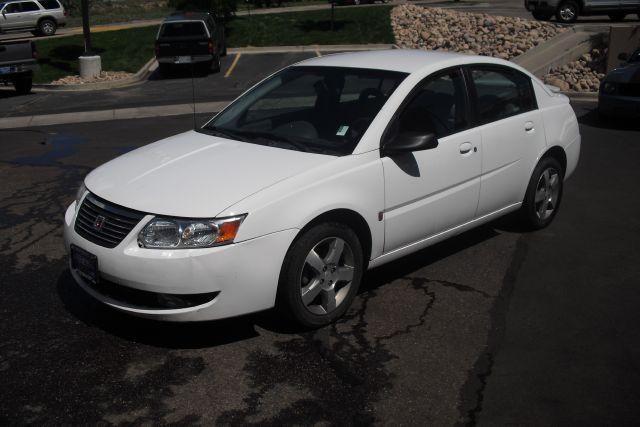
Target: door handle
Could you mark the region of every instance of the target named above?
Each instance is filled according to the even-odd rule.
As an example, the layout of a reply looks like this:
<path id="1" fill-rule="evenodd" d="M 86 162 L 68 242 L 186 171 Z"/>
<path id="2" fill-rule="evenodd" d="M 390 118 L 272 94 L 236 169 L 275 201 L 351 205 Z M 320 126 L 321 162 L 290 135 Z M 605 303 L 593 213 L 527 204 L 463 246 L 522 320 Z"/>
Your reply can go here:
<path id="1" fill-rule="evenodd" d="M 534 123 L 531 121 L 527 121 L 524 126 L 525 131 L 529 132 L 530 131 L 534 130 Z"/>
<path id="2" fill-rule="evenodd" d="M 460 153 L 462 154 L 466 154 L 470 152 L 472 148 L 472 144 L 469 142 L 463 142 L 459 147 Z"/>

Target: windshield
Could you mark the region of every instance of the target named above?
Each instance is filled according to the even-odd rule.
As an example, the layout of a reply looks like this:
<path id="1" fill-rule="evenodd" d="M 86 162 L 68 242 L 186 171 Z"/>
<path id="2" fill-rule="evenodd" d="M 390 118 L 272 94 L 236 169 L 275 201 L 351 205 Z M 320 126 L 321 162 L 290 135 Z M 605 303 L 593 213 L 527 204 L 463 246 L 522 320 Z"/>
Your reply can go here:
<path id="1" fill-rule="evenodd" d="M 189 22 L 182 22 L 166 23 L 162 25 L 162 29 L 160 33 L 161 37 L 171 37 L 194 36 L 201 36 L 205 35 L 204 23 L 199 21 L 191 21 Z"/>
<path id="2" fill-rule="evenodd" d="M 407 75 L 403 73 L 378 70 L 336 67 L 316 67 L 299 66 L 287 68 L 262 83 L 244 95 L 210 121 L 201 131 L 247 142 L 269 145 L 289 149 L 337 155 L 351 154 L 365 131 L 389 97 Z"/>

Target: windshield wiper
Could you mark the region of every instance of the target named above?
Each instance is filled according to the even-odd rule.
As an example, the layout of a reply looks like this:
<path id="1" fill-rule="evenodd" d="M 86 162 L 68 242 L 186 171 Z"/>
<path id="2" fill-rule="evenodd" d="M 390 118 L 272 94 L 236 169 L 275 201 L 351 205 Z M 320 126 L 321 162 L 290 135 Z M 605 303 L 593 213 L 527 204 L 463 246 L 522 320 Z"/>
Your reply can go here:
<path id="1" fill-rule="evenodd" d="M 307 145 L 296 141 L 288 137 L 282 135 L 265 132 L 253 131 L 240 131 L 239 133 L 244 136 L 254 139 L 261 139 L 261 140 L 273 143 L 284 143 L 292 147 L 306 152 L 310 151 L 310 147 Z"/>
<path id="2" fill-rule="evenodd" d="M 213 126 L 203 128 L 208 132 L 216 136 L 219 136 L 244 142 L 248 142 L 249 141 L 238 132 L 226 129 L 220 128 Z"/>

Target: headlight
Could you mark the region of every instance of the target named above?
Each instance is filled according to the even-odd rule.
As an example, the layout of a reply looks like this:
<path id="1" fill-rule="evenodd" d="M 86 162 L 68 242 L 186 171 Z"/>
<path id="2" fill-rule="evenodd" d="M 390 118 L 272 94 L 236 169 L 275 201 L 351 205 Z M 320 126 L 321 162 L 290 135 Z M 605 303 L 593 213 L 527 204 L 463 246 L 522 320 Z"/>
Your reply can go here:
<path id="1" fill-rule="evenodd" d="M 162 249 L 172 249 L 203 248 L 232 243 L 236 236 L 240 226 L 247 215 L 225 218 L 211 219 L 154 218 L 142 229 L 138 236 L 138 243 L 140 247 Z"/>
<path id="2" fill-rule="evenodd" d="M 84 180 L 77 191 L 75 200 L 76 204 L 76 208 L 79 207 L 81 200 L 87 190 L 85 185 L 84 182 Z"/>
<path id="3" fill-rule="evenodd" d="M 603 93 L 607 94 L 611 94 L 615 92 L 616 88 L 616 84 L 611 82 L 603 82 L 602 87 L 601 89 Z"/>

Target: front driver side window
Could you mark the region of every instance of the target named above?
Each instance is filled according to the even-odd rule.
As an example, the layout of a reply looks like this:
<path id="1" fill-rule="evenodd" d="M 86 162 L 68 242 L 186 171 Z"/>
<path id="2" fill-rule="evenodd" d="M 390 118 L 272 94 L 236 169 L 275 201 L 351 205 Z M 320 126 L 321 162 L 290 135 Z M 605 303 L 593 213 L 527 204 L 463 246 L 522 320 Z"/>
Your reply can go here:
<path id="1" fill-rule="evenodd" d="M 466 90 L 461 72 L 457 69 L 438 74 L 434 77 L 430 77 L 425 81 L 419 84 L 418 90 L 397 119 L 396 133 L 412 132 L 423 133 L 434 133 L 438 139 L 463 130 L 467 128 L 466 99 Z"/>

